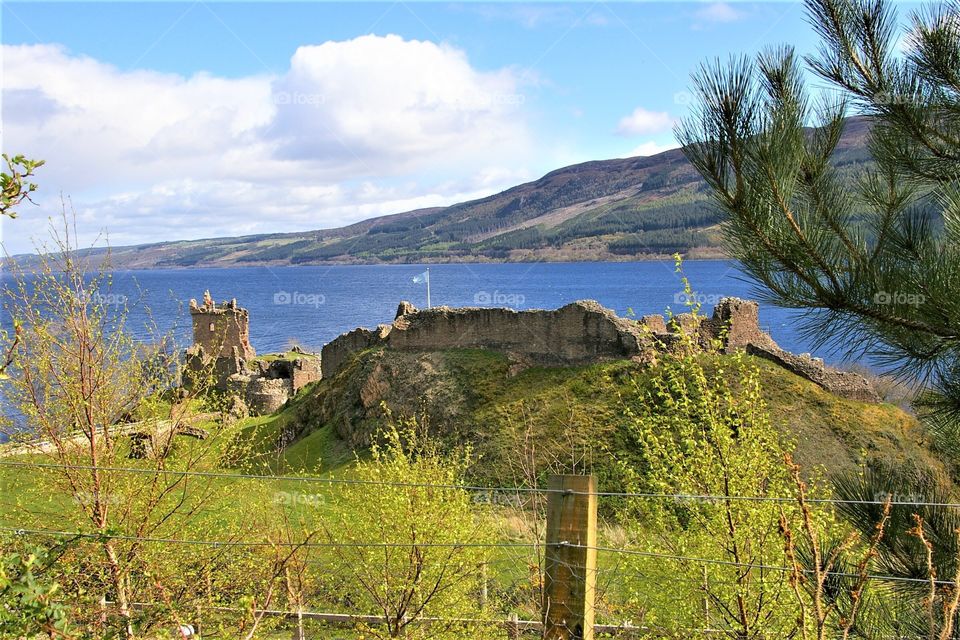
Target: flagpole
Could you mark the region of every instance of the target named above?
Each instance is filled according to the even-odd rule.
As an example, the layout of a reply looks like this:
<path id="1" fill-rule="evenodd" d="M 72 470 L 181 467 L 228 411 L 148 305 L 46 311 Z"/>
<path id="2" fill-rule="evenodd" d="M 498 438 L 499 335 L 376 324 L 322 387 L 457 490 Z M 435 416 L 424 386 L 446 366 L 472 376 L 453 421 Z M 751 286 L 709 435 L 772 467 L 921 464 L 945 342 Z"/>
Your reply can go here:
<path id="1" fill-rule="evenodd" d="M 430 281 L 430 270 L 428 267 L 426 270 L 427 300 L 427 306 L 429 310 L 431 308 L 431 304 Z"/>

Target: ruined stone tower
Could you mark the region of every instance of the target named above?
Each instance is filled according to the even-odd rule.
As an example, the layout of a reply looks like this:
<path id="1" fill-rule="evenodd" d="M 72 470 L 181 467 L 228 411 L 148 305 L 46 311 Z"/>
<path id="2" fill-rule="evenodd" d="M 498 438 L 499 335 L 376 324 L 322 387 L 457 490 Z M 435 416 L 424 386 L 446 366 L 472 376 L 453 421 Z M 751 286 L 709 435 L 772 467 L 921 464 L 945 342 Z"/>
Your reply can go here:
<path id="1" fill-rule="evenodd" d="M 247 310 L 240 307 L 235 299 L 217 305 L 207 290 L 201 305 L 195 300 L 190 300 L 190 309 L 193 325 L 194 344 L 186 350 L 185 372 L 183 381 L 184 387 L 214 389 L 236 397 L 235 407 L 242 413 L 267 414 L 276 411 L 303 386 L 320 379 L 321 369 L 319 356 L 296 349 L 286 354 L 276 354 L 258 358 L 249 340 L 249 315 Z"/>
<path id="2" fill-rule="evenodd" d="M 255 357 L 256 353 L 249 341 L 249 318 L 248 311 L 238 306 L 236 299 L 217 305 L 207 290 L 204 295 L 203 305 L 198 305 L 196 300 L 190 299 L 190 311 L 193 323 L 194 345 L 202 347 L 205 356 L 218 358 L 231 358 L 238 357 L 249 360 Z"/>

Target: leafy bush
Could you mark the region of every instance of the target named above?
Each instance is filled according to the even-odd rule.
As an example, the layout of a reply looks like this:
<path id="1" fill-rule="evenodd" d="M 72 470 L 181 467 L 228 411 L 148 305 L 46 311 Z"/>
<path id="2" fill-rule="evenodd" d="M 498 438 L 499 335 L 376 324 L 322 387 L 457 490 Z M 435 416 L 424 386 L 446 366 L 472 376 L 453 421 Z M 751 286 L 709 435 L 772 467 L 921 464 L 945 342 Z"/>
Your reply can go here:
<path id="1" fill-rule="evenodd" d="M 6 553 L 3 548 L 7 545 L 0 545 L 0 638 L 23 638 L 42 634 L 50 638 L 65 638 L 72 637 L 66 608 L 57 601 L 59 586 L 40 577 L 36 574 L 48 559 L 44 549 Z"/>

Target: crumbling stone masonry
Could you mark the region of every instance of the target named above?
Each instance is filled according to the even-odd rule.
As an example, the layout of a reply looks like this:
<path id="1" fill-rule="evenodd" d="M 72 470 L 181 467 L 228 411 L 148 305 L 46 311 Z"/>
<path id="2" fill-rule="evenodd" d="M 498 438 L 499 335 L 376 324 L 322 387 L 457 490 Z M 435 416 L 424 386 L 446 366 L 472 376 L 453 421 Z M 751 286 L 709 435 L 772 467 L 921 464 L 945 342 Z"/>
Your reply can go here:
<path id="1" fill-rule="evenodd" d="M 436 308 L 418 311 L 410 302 L 401 302 L 392 325 L 381 325 L 375 330 L 360 328 L 344 334 L 323 347 L 321 362 L 323 378 L 332 378 L 356 352 L 375 347 L 411 351 L 428 351 L 458 348 L 482 348 L 504 352 L 520 363 L 546 366 L 582 364 L 612 359 L 634 359 L 644 362 L 655 362 L 658 355 L 679 345 L 684 334 L 693 338 L 693 344 L 703 348 L 717 344 L 723 353 L 745 350 L 764 357 L 840 396 L 865 401 L 878 401 L 877 396 L 868 380 L 856 374 L 834 370 L 808 355 L 798 356 L 784 351 L 759 326 L 757 302 L 725 297 L 715 308 L 711 318 L 682 313 L 666 320 L 660 315 L 645 316 L 639 321 L 620 317 L 595 301 L 577 301 L 556 310 L 517 311 L 503 308 Z"/>
<path id="2" fill-rule="evenodd" d="M 194 344 L 186 351 L 186 365 L 185 386 L 203 385 L 234 396 L 234 409 L 240 413 L 267 414 L 276 411 L 303 386 L 320 379 L 320 356 L 303 352 L 296 348 L 289 354 L 263 356 L 258 358 L 249 340 L 249 313 L 233 300 L 218 305 L 206 291 L 202 305 L 198 305 L 195 299 L 190 301 L 190 310 L 193 323 Z"/>
<path id="3" fill-rule="evenodd" d="M 247 310 L 239 307 L 235 299 L 217 306 L 208 291 L 205 292 L 202 306 L 197 304 L 196 300 L 190 299 L 190 312 L 193 323 L 194 346 L 202 347 L 206 354 L 217 357 L 229 358 L 234 357 L 235 351 L 238 357 L 248 360 L 254 358 L 256 354 L 249 341 L 249 315 Z"/>

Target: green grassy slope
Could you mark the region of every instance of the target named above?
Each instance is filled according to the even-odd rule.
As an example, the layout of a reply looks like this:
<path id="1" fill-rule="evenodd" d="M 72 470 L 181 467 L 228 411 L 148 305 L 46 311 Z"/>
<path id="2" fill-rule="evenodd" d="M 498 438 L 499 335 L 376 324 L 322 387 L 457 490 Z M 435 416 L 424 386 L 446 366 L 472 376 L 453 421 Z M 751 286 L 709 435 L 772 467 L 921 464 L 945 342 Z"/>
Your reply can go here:
<path id="1" fill-rule="evenodd" d="M 418 416 L 433 432 L 456 444 L 469 443 L 479 457 L 473 471 L 476 481 L 510 485 L 524 480 L 522 463 L 532 463 L 538 474 L 553 466 L 591 470 L 610 483 L 616 458 L 624 456 L 624 409 L 649 380 L 653 371 L 626 361 L 575 367 L 516 369 L 504 355 L 479 349 L 411 354 L 372 349 L 359 355 L 334 379 L 320 382 L 283 413 L 260 421 L 261 434 L 268 434 L 260 449 L 274 452 L 271 464 L 278 470 L 297 470 L 317 464 L 321 470 L 332 471 L 353 459 L 349 451 L 366 447 L 385 420 L 385 406 L 396 416 Z M 821 467 L 828 473 L 853 470 L 862 465 L 882 462 L 944 470 L 915 418 L 890 404 L 873 405 L 839 398 L 765 360 L 749 359 L 762 373 L 765 397 L 774 423 L 789 441 L 796 443 L 796 459 L 807 468 Z M 281 425 L 300 434 L 290 445 L 278 446 Z"/>
<path id="2" fill-rule="evenodd" d="M 616 459 L 630 459 L 625 413 L 657 371 L 626 360 L 586 366 L 520 369 L 503 354 L 481 350 L 407 353 L 375 349 L 360 353 L 335 378 L 310 385 L 275 415 L 251 418 L 216 434 L 214 454 L 223 468 L 261 474 L 343 476 L 388 419 L 386 409 L 395 417 L 416 416 L 430 431 L 452 444 L 469 444 L 477 458 L 471 473 L 475 482 L 494 486 L 514 486 L 556 470 L 591 471 L 599 476 L 602 488 L 616 490 Z M 947 472 L 915 418 L 892 404 L 868 404 L 839 398 L 767 361 L 748 358 L 761 372 L 766 401 L 774 424 L 788 442 L 796 444 L 796 459 L 809 470 L 821 469 L 827 473 L 854 470 L 863 465 L 885 463 Z M 22 469 L 0 468 L 0 495 L 54 513 L 64 508 L 58 497 L 41 490 Z M 286 490 L 284 483 L 258 486 L 263 491 Z M 199 444 L 184 438 L 182 454 Z"/>

